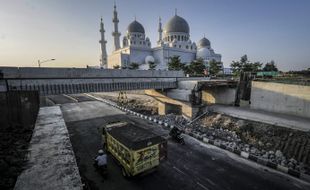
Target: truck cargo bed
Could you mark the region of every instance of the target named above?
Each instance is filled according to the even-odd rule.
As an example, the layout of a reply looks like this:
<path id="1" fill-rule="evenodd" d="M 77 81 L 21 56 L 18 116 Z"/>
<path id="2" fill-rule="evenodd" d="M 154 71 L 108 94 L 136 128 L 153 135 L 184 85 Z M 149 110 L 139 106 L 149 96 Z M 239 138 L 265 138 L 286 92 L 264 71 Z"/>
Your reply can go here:
<path id="1" fill-rule="evenodd" d="M 137 150 L 148 146 L 160 143 L 165 141 L 165 139 L 164 138 L 149 131 L 143 128 L 134 125 L 130 123 L 127 124 L 127 125 L 119 127 L 114 127 L 107 130 L 108 133 L 114 138 L 127 147 L 133 150 Z"/>

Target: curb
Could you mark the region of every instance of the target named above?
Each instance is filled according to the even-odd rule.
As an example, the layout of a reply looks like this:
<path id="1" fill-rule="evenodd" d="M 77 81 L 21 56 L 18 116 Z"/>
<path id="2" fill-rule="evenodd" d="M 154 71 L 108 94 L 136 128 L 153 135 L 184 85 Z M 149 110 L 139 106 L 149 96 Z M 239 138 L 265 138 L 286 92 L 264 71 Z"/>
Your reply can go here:
<path id="1" fill-rule="evenodd" d="M 166 127 L 173 128 L 172 124 L 171 126 L 167 123 L 164 122 L 164 121 L 156 119 L 157 118 L 152 118 L 151 116 L 147 116 L 131 110 L 123 107 L 121 106 L 116 105 L 118 104 L 113 104 L 105 100 L 102 101 L 107 104 L 123 111 L 136 116 L 142 118 L 140 119 L 144 119 L 160 125 L 164 125 Z"/>

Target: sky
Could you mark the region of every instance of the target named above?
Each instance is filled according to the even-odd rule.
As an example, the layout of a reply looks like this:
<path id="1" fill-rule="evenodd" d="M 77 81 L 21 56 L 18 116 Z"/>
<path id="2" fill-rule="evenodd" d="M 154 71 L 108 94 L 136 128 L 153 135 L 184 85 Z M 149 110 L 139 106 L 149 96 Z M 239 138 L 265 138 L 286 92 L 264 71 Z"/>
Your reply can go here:
<path id="1" fill-rule="evenodd" d="M 183 0 L 116 0 L 119 19 L 119 29 L 122 35 L 121 40 L 126 31 L 126 27 L 136 18 L 144 27 L 147 35 L 151 40 L 153 48 L 158 40 L 158 17 L 162 17 L 163 26 L 175 13 L 177 8 L 177 14 L 187 20 L 190 27 L 191 40 L 197 42 L 205 35 L 211 41 L 211 45 L 215 52 L 222 54 L 223 66 L 228 67 L 233 60 L 238 61 L 242 55 L 247 54 L 250 61 L 259 61 L 264 63 L 274 60 L 280 70 L 286 71 L 291 70 L 302 70 L 310 67 L 310 0 Z M 51 67 L 84 67 L 88 65 L 99 65 L 100 47 L 99 42 L 100 38 L 99 27 L 100 19 L 102 16 L 105 25 L 107 44 L 107 53 L 111 53 L 113 46 L 113 39 L 111 34 L 113 30 L 112 16 L 114 0 L 0 0 L 0 66 L 36 67 L 38 60 L 56 59 L 55 61 L 47 62 L 42 66 Z"/>

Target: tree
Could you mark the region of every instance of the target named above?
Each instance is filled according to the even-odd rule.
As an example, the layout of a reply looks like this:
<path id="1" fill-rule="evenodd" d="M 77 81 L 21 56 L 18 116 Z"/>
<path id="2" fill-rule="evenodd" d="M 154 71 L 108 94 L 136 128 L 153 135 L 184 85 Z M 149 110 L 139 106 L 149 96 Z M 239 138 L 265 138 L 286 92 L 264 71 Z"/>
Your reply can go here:
<path id="1" fill-rule="evenodd" d="M 231 64 L 232 71 L 234 75 L 239 75 L 242 71 L 245 72 L 256 72 L 261 68 L 262 64 L 263 63 L 257 62 L 252 63 L 248 60 L 247 55 L 245 55 L 241 57 L 240 61 L 233 61 Z"/>
<path id="2" fill-rule="evenodd" d="M 273 60 L 271 61 L 266 63 L 263 69 L 263 71 L 278 71 L 278 67 L 277 69 L 275 62 Z"/>
<path id="3" fill-rule="evenodd" d="M 186 64 L 181 63 L 180 57 L 178 56 L 172 56 L 174 57 L 170 57 L 169 60 L 168 66 L 168 70 L 183 70 L 185 65 Z"/>
<path id="4" fill-rule="evenodd" d="M 113 69 L 119 69 L 121 67 L 119 65 L 115 65 L 114 64 Z"/>
<path id="5" fill-rule="evenodd" d="M 203 74 L 205 69 L 206 69 L 206 66 L 204 64 L 203 59 L 202 59 L 198 58 L 200 59 L 194 60 L 189 64 L 191 65 L 184 66 L 183 70 L 184 70 L 185 73 L 195 75 Z"/>
<path id="6" fill-rule="evenodd" d="M 139 68 L 139 64 L 134 62 L 132 62 L 129 67 L 129 69 L 133 70 L 137 70 Z"/>
<path id="7" fill-rule="evenodd" d="M 213 59 L 210 61 L 209 62 L 209 71 L 210 75 L 216 75 L 221 71 L 222 67 L 221 65 L 223 64 L 220 62 L 218 62 Z"/>
<path id="8" fill-rule="evenodd" d="M 149 62 L 149 70 L 153 70 L 157 67 L 156 66 L 155 62 Z"/>

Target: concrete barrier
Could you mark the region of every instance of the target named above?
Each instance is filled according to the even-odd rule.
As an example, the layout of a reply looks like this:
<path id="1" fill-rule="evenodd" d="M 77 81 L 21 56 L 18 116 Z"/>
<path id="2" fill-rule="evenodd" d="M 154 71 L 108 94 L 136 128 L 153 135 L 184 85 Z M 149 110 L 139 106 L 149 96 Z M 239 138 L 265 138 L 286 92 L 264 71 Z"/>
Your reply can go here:
<path id="1" fill-rule="evenodd" d="M 241 150 L 240 156 L 244 158 L 249 158 L 249 153 L 242 151 Z"/>
<path id="2" fill-rule="evenodd" d="M 216 140 L 214 141 L 214 145 L 219 147 L 221 144 L 221 142 Z"/>
<path id="3" fill-rule="evenodd" d="M 166 89 L 177 88 L 177 78 L 183 76 L 182 72 L 176 71 L 161 71 L 157 70 L 151 71 L 127 70 L 92 69 L 59 68 L 17 68 L 0 67 L 0 71 L 4 74 L 3 78 L 7 80 L 8 87 L 10 91 L 19 90 L 36 90 L 42 95 L 67 94 L 94 92 L 103 92 L 118 91 L 126 89 L 128 90 L 143 89 Z"/>
<path id="4" fill-rule="evenodd" d="M 208 143 L 209 143 L 209 139 L 205 137 L 203 138 L 203 142 Z"/>
<path id="5" fill-rule="evenodd" d="M 59 106 L 53 106 L 47 107 L 40 108 L 39 114 L 31 140 L 29 150 L 28 160 L 28 165 L 18 178 L 15 185 L 15 190 L 24 190 L 59 189 L 82 190 L 83 186 L 70 140 L 68 131 Z"/>

